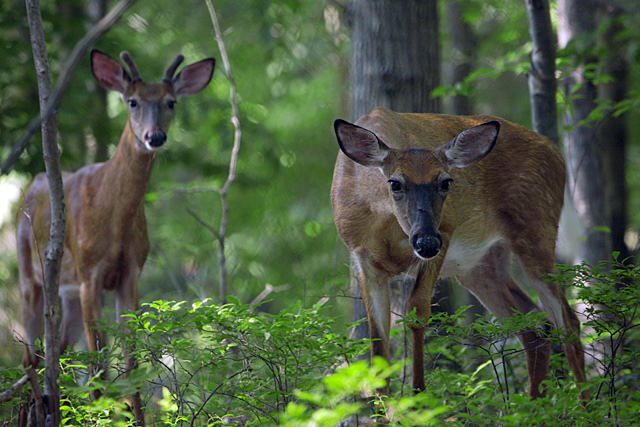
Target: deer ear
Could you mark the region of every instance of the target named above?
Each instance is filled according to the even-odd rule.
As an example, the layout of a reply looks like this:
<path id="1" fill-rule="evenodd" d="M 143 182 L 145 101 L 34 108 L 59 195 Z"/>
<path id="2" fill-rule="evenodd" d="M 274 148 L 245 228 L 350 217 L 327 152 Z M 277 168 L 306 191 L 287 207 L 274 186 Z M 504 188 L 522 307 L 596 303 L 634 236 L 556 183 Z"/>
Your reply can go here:
<path id="1" fill-rule="evenodd" d="M 91 59 L 91 69 L 94 76 L 101 86 L 108 90 L 113 90 L 123 94 L 130 83 L 131 79 L 122 66 L 118 61 L 103 53 L 97 50 L 92 50 L 90 55 Z"/>
<path id="2" fill-rule="evenodd" d="M 352 124 L 340 119 L 334 121 L 334 128 L 340 148 L 344 154 L 354 161 L 364 166 L 381 167 L 388 154 L 391 149 L 386 145 L 372 132 L 359 126 Z"/>
<path id="3" fill-rule="evenodd" d="M 497 139 L 501 123 L 495 120 L 464 130 L 448 143 L 441 147 L 448 162 L 449 167 L 462 168 L 469 166 L 477 162 L 486 156 L 493 148 Z"/>
<path id="4" fill-rule="evenodd" d="M 215 58 L 209 58 L 184 67 L 173 80 L 174 89 L 177 97 L 194 94 L 199 92 L 205 88 L 209 83 L 212 77 L 215 65 Z"/>

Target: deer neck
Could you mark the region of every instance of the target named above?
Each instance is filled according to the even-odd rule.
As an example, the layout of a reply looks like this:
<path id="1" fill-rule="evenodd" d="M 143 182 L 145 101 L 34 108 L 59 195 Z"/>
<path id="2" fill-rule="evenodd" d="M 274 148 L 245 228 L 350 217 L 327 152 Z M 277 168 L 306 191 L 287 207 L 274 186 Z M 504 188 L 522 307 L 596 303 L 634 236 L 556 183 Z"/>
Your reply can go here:
<path id="1" fill-rule="evenodd" d="M 135 213 L 142 203 L 147 189 L 156 156 L 156 152 L 143 151 L 139 147 L 129 122 L 128 121 L 114 155 L 104 164 L 101 171 L 103 176 L 101 188 L 106 194 L 107 202 L 112 203 L 114 199 L 119 200 L 122 212 L 128 215 Z"/>

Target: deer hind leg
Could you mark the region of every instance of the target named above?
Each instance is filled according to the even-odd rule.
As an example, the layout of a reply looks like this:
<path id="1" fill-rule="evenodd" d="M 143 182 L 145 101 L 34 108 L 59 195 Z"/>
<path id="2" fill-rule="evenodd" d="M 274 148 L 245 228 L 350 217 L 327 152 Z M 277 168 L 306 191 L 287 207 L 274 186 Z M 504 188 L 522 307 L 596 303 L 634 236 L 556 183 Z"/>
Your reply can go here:
<path id="1" fill-rule="evenodd" d="M 35 343 L 37 339 L 42 337 L 44 310 L 43 303 L 43 282 L 41 268 L 33 264 L 33 258 L 34 254 L 32 245 L 33 231 L 30 216 L 20 213 L 17 226 L 16 238 L 19 270 L 19 283 L 22 323 L 26 334 L 25 352 L 23 358 L 23 367 L 31 366 L 35 367 L 39 364 L 35 349 Z"/>
<path id="2" fill-rule="evenodd" d="M 62 315 L 60 342 L 60 353 L 62 354 L 68 348 L 72 348 L 82 335 L 84 329 L 82 320 L 82 309 L 79 295 L 61 295 Z"/>
<path id="3" fill-rule="evenodd" d="M 23 357 L 23 364 L 25 367 L 30 366 L 36 367 L 38 364 L 38 357 L 35 350 L 35 343 L 37 339 L 42 337 L 43 323 L 43 289 L 42 284 L 30 278 L 21 278 L 20 283 L 21 311 L 26 337 L 26 346 L 25 353 Z"/>
<path id="4" fill-rule="evenodd" d="M 511 317 L 515 311 L 526 313 L 540 309 L 526 293 L 520 289 L 513 279 L 510 272 L 510 252 L 505 246 L 498 244 L 491 248 L 483 258 L 480 263 L 465 275 L 458 278 L 461 284 L 475 295 L 485 307 L 499 318 Z M 529 395 L 534 398 L 544 396 L 545 391 L 540 389 L 540 384 L 545 380 L 549 369 L 550 343 L 532 331 L 525 331 L 517 336 L 525 351 L 527 364 L 529 387 Z"/>
<path id="5" fill-rule="evenodd" d="M 60 277 L 59 295 L 61 300 L 62 312 L 60 340 L 60 355 L 69 347 L 72 348 L 82 335 L 83 331 L 82 310 L 80 296 L 80 284 L 75 272 L 75 267 L 72 255 L 69 250 L 65 248 L 62 261 L 62 267 Z"/>
<path id="6" fill-rule="evenodd" d="M 552 245 L 548 248 L 536 248 L 533 242 L 522 243 L 512 245 L 514 251 L 533 287 L 539 296 L 541 303 L 549 318 L 556 328 L 574 337 L 569 341 L 564 343 L 562 347 L 569 365 L 579 385 L 586 382 L 584 350 L 580 336 L 580 322 L 576 314 L 569 304 L 560 286 L 554 282 L 545 281 L 551 273 L 556 272 L 554 265 L 554 249 Z M 590 397 L 587 391 L 583 389 L 582 398 L 586 400 Z M 535 256 L 543 253 L 544 256 Z"/>

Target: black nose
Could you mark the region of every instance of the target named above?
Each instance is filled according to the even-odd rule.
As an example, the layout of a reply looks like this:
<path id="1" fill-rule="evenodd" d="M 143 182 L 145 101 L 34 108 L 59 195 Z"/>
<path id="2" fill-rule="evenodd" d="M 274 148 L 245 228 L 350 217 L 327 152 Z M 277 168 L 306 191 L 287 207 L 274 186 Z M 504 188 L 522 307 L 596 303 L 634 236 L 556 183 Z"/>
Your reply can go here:
<path id="1" fill-rule="evenodd" d="M 435 257 L 439 252 L 442 246 L 442 242 L 440 236 L 424 236 L 414 235 L 411 240 L 412 247 L 417 255 L 425 259 L 429 259 Z"/>
<path id="2" fill-rule="evenodd" d="M 160 130 L 146 132 L 145 137 L 146 142 L 148 142 L 150 146 L 155 147 L 159 147 L 163 145 L 166 141 L 166 133 Z"/>

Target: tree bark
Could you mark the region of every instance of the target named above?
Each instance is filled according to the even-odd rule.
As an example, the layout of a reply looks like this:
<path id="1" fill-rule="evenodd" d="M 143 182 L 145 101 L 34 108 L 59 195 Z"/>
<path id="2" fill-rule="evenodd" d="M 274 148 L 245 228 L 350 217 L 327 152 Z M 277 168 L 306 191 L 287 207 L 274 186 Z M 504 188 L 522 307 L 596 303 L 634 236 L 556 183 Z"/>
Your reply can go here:
<path id="1" fill-rule="evenodd" d="M 448 85 L 453 86 L 464 81 L 472 71 L 472 66 L 476 44 L 472 29 L 470 25 L 464 21 L 462 14 L 462 8 L 459 1 L 452 1 L 447 4 L 447 24 L 450 40 L 451 69 L 448 75 Z M 451 101 L 451 113 L 457 115 L 471 115 L 473 112 L 470 97 L 465 95 L 454 95 Z"/>
<path id="2" fill-rule="evenodd" d="M 607 196 L 605 182 L 606 175 L 604 162 L 606 151 L 604 144 L 598 132 L 598 124 L 594 122 L 580 125 L 578 123 L 587 118 L 596 105 L 597 91 L 595 85 L 585 74 L 585 67 L 595 62 L 595 58 L 588 58 L 562 81 L 565 94 L 571 103 L 571 109 L 564 112 L 564 124 L 572 129 L 564 134 L 564 144 L 568 178 L 568 190 L 585 229 L 586 239 L 577 251 L 574 262 L 578 263 L 584 261 L 594 265 L 603 260 L 610 259 L 612 252 L 611 234 L 601 227 L 610 227 L 611 212 L 609 200 Z M 596 28 L 596 7 L 593 3 L 580 0 L 558 0 L 559 25 L 557 30 L 560 48 L 566 47 L 573 38 L 593 33 Z"/>
<path id="3" fill-rule="evenodd" d="M 94 109 L 91 116 L 99 119 L 92 121 L 91 126 L 92 131 L 95 141 L 95 150 L 93 154 L 93 158 L 86 159 L 87 163 L 103 162 L 109 159 L 109 143 L 114 140 L 111 134 L 109 122 L 103 119 L 108 116 L 107 111 L 107 90 L 99 84 L 95 84 L 95 91 L 100 101 L 93 104 Z M 103 19 L 107 12 L 107 7 L 106 0 L 89 0 L 86 6 L 87 14 L 93 26 L 102 19 Z"/>
<path id="4" fill-rule="evenodd" d="M 462 7 L 459 1 L 452 1 L 447 4 L 447 25 L 450 41 L 450 63 L 451 67 L 448 73 L 447 84 L 454 87 L 465 80 L 472 71 L 476 47 L 476 40 L 471 27 L 463 18 Z M 484 316 L 488 312 L 474 295 L 462 286 L 456 286 L 456 279 L 450 278 L 441 281 L 441 286 L 435 288 L 440 291 L 438 297 L 444 297 L 451 300 L 451 304 L 444 304 L 447 311 L 451 313 L 461 306 L 472 306 L 466 313 L 465 322 L 468 326 L 479 316 Z M 456 95 L 451 98 L 450 113 L 456 115 L 473 115 L 473 110 L 471 98 L 465 95 Z"/>
<path id="5" fill-rule="evenodd" d="M 619 260 L 626 259 L 630 254 L 624 240 L 627 224 L 626 210 L 627 206 L 626 169 L 626 151 L 627 135 L 625 114 L 615 117 L 611 108 L 605 115 L 599 128 L 599 134 L 602 139 L 606 156 L 604 160 L 606 175 L 606 194 L 610 195 L 608 201 L 610 208 L 610 221 L 612 250 L 620 253 Z M 625 99 L 627 95 L 629 72 L 629 62 L 624 53 L 624 42 L 617 40 L 616 36 L 622 29 L 614 18 L 610 28 L 604 36 L 604 42 L 608 49 L 608 54 L 603 58 L 605 73 L 614 79 L 610 82 L 599 85 L 598 90 L 598 97 L 602 99 L 612 101 L 612 106 Z M 606 10 L 609 17 L 616 17 L 620 15 L 620 10 Z"/>
<path id="6" fill-rule="evenodd" d="M 435 0 L 422 1 L 410 0 L 399 2 L 388 0 L 353 0 L 348 4 L 347 17 L 352 33 L 352 66 L 353 100 L 352 110 L 354 119 L 369 113 L 375 106 L 382 106 L 398 112 L 440 112 L 440 102 L 438 98 L 431 98 L 430 94 L 439 84 L 439 46 L 437 9 Z"/>
<path id="7" fill-rule="evenodd" d="M 58 292 L 62 257 L 64 249 L 66 218 L 62 174 L 60 164 L 60 153 L 57 146 L 57 116 L 54 112 L 41 125 L 44 158 L 51 202 L 51 225 L 44 263 L 44 295 L 45 343 L 46 347 L 45 358 L 45 371 L 44 394 L 48 397 L 47 426 L 56 426 L 60 425 L 60 392 L 58 384 L 59 370 L 59 331 L 61 316 Z M 38 0 L 27 0 L 26 5 L 34 60 L 37 76 L 41 112 L 47 105 L 52 93 L 52 86 L 40 11 Z"/>
<path id="8" fill-rule="evenodd" d="M 436 0 L 421 1 L 407 0 L 400 2 L 389 0 L 352 0 L 346 10 L 346 18 L 352 33 L 352 114 L 354 120 L 368 113 L 377 105 L 399 112 L 440 112 L 440 100 L 429 95 L 438 86 L 440 70 L 437 4 Z M 397 314 L 404 314 L 403 296 L 408 286 L 401 280 L 393 280 L 392 285 L 392 311 Z M 366 312 L 362 299 L 354 299 L 353 313 L 355 321 L 366 317 Z M 364 322 L 354 330 L 354 339 L 368 338 L 368 324 Z M 352 278 L 352 292 L 358 297 L 362 297 L 356 278 Z"/>
<path id="9" fill-rule="evenodd" d="M 547 137 L 557 145 L 559 145 L 556 96 L 557 86 L 555 71 L 555 52 L 556 44 L 551 23 L 549 4 L 548 0 L 525 0 L 529 18 L 529 27 L 531 38 L 533 42 L 533 50 L 531 56 L 531 68 L 528 74 L 528 80 L 532 118 L 533 130 Z"/>

